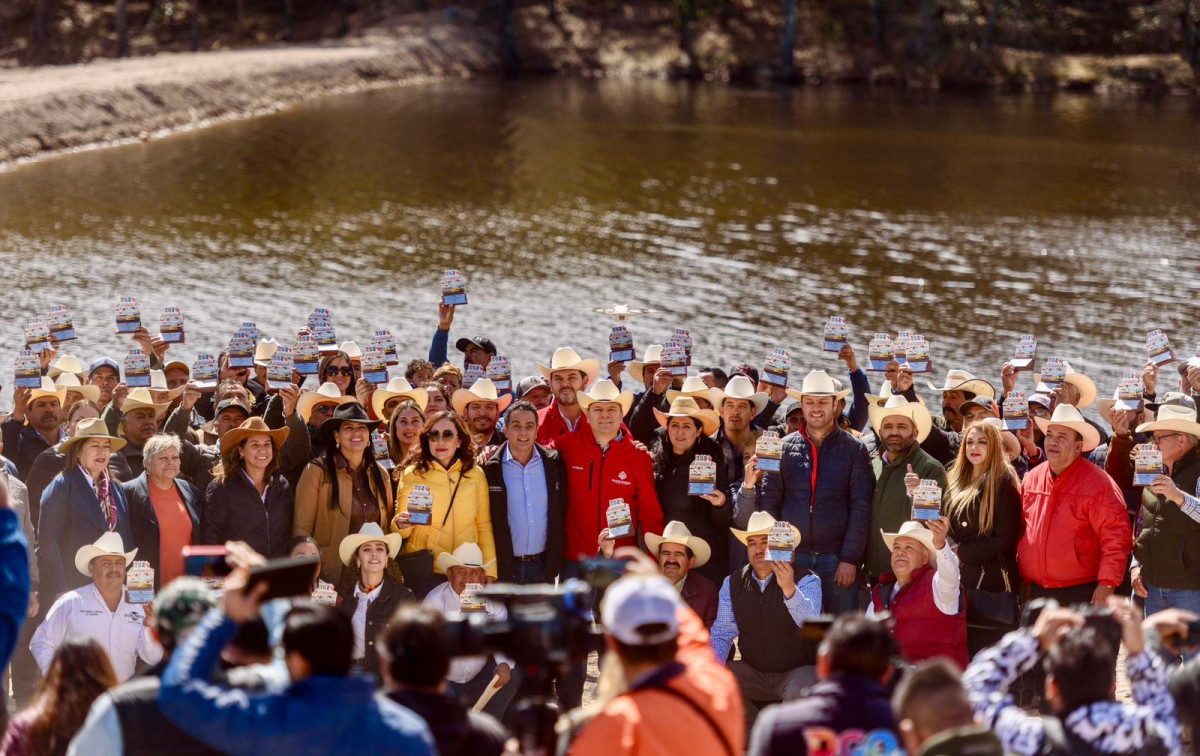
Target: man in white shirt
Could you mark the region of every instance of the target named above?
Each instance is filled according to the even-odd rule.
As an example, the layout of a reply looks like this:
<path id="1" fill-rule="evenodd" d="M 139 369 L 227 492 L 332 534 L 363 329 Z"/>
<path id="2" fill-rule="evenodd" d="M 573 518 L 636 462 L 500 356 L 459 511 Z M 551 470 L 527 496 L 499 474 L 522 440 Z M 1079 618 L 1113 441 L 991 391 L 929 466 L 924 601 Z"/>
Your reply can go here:
<path id="1" fill-rule="evenodd" d="M 489 599 L 482 602 L 471 602 L 469 591 L 466 602 L 462 597 L 468 585 L 486 583 L 486 571 L 494 562 L 483 563 L 482 551 L 477 544 L 468 542 L 462 544 L 451 553 L 441 553 L 437 559 L 437 568 L 446 574 L 447 582 L 439 585 L 426 596 L 423 603 L 436 609 L 449 618 L 456 619 L 471 611 L 484 612 L 489 622 L 507 619 L 507 608 L 500 602 Z M 501 656 L 483 656 L 458 657 L 453 660 L 447 678 L 450 690 L 468 706 L 473 706 L 495 678 L 497 690 L 483 710 L 498 719 L 502 718 L 518 687 L 517 681 L 513 681 L 513 664 Z"/>
<path id="2" fill-rule="evenodd" d="M 161 659 L 163 650 L 150 633 L 150 605 L 139 606 L 128 602 L 125 588 L 126 570 L 138 550 L 126 553 L 119 532 L 105 532 L 94 544 L 79 548 L 75 558 L 76 569 L 92 578 L 92 584 L 63 594 L 50 609 L 45 620 L 35 632 L 29 647 L 43 674 L 47 671 L 59 645 L 68 637 L 89 637 L 95 639 L 107 652 L 119 682 L 124 682 L 133 677 L 138 656 L 151 666 Z"/>

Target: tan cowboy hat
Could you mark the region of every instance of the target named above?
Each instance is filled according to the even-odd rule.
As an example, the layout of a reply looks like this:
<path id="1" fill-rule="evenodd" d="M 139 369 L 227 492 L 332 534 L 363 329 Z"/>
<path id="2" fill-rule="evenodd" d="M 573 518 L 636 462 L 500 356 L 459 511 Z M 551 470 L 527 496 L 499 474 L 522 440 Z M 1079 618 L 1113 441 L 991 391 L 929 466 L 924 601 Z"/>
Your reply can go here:
<path id="1" fill-rule="evenodd" d="M 279 344 L 274 338 L 269 339 L 261 339 L 256 346 L 254 354 L 254 364 L 264 368 L 268 367 L 271 359 L 278 350 Z"/>
<path id="2" fill-rule="evenodd" d="M 1113 399 L 1101 399 L 1096 402 L 1096 409 L 1101 418 L 1105 420 L 1111 424 L 1111 414 L 1113 410 L 1122 411 L 1136 411 L 1140 408 L 1136 404 L 1131 404 L 1119 398 L 1119 389 L 1114 389 Z"/>
<path id="3" fill-rule="evenodd" d="M 496 404 L 499 413 L 503 413 L 513 400 L 512 394 L 499 395 L 494 383 L 490 379 L 480 378 L 473 383 L 469 389 L 457 389 L 451 397 L 451 404 L 454 411 L 461 416 L 465 417 L 467 406 L 472 403 L 479 402 L 492 402 Z"/>
<path id="4" fill-rule="evenodd" d="M 1200 425 L 1197 421 L 1197 412 L 1182 406 L 1164 404 L 1160 404 L 1154 421 L 1139 425 L 1135 431 L 1139 433 L 1150 433 L 1154 431 L 1175 431 L 1200 438 Z"/>
<path id="5" fill-rule="evenodd" d="M 100 388 L 94 385 L 82 384 L 76 374 L 72 372 L 61 372 L 57 377 L 54 382 L 58 390 L 58 396 L 61 404 L 65 409 L 67 393 L 72 392 L 80 394 L 84 399 L 98 403 L 100 399 Z"/>
<path id="6" fill-rule="evenodd" d="M 679 521 L 670 521 L 665 527 L 661 536 L 650 533 L 645 534 L 645 542 L 649 551 L 657 558 L 662 543 L 670 543 L 682 545 L 691 550 L 695 560 L 694 568 L 699 568 L 708 562 L 711 556 L 711 549 L 707 542 L 700 538 L 691 534 L 686 525 Z"/>
<path id="7" fill-rule="evenodd" d="M 1004 429 L 1003 421 L 999 418 L 991 417 L 987 417 L 977 421 L 995 426 L 1000 433 L 1004 447 L 1005 453 L 1010 463 L 1020 456 L 1021 452 L 1021 446 L 1019 441 L 1014 433 Z"/>
<path id="8" fill-rule="evenodd" d="M 278 429 L 272 430 L 261 417 L 254 416 L 248 419 L 239 426 L 226 432 L 220 439 L 220 449 L 223 456 L 229 453 L 232 448 L 240 444 L 250 436 L 259 435 L 265 435 L 269 436 L 277 453 L 288 436 L 291 429 L 286 426 Z"/>
<path id="9" fill-rule="evenodd" d="M 1081 395 L 1077 408 L 1082 409 L 1088 407 L 1095 401 L 1098 392 L 1094 382 L 1084 374 L 1076 372 L 1067 361 L 1063 361 L 1065 372 L 1064 382 L 1075 386 Z M 1040 373 L 1034 375 L 1036 385 L 1035 392 L 1050 394 L 1054 389 L 1042 383 L 1042 377 Z"/>
<path id="10" fill-rule="evenodd" d="M 894 543 L 897 538 L 904 537 L 916 540 L 926 547 L 930 556 L 930 565 L 936 568 L 937 560 L 937 550 L 934 545 L 934 533 L 918 521 L 908 521 L 902 524 L 898 532 L 894 533 L 888 533 L 879 529 L 889 553 L 894 547 Z"/>
<path id="11" fill-rule="evenodd" d="M 716 432 L 720 425 L 720 421 L 715 411 L 701 409 L 693 397 L 687 396 L 678 396 L 671 401 L 669 412 L 664 413 L 654 407 L 653 411 L 660 425 L 666 428 L 671 417 L 690 417 L 700 422 L 702 432 L 705 436 L 709 436 Z"/>
<path id="12" fill-rule="evenodd" d="M 27 403 L 30 405 L 39 400 L 45 398 L 54 398 L 59 400 L 61 406 L 62 400 L 59 394 L 59 389 L 56 385 L 53 380 L 46 376 L 41 376 L 41 386 L 36 388 L 32 388 Z"/>
<path id="13" fill-rule="evenodd" d="M 63 354 L 53 361 L 48 369 L 47 374 L 51 379 L 56 379 L 64 373 L 71 374 L 77 377 L 80 383 L 86 382 L 87 378 L 87 368 L 80 361 L 77 357 L 67 354 Z"/>
<path id="14" fill-rule="evenodd" d="M 901 395 L 893 395 L 887 399 L 882 407 L 873 404 L 869 406 L 869 416 L 872 427 L 877 436 L 881 433 L 879 429 L 885 418 L 893 416 L 899 416 L 909 419 L 914 425 L 917 431 L 917 442 L 923 442 L 928 436 L 932 427 L 932 419 L 929 412 L 923 405 L 909 401 Z"/>
<path id="15" fill-rule="evenodd" d="M 595 359 L 582 359 L 575 350 L 568 347 L 561 347 L 556 349 L 548 366 L 537 362 L 537 367 L 548 382 L 553 372 L 561 370 L 577 370 L 584 374 L 584 386 L 590 385 L 597 377 L 600 371 L 600 362 Z"/>
<path id="16" fill-rule="evenodd" d="M 150 370 L 151 383 L 150 390 L 152 393 L 163 392 L 168 394 L 169 399 L 173 400 L 182 394 L 186 387 L 183 384 L 175 389 L 169 389 L 165 375 L 165 371 L 155 370 Z"/>
<path id="17" fill-rule="evenodd" d="M 709 390 L 709 395 L 715 409 L 718 413 L 722 410 L 724 399 L 739 399 L 749 401 L 755 409 L 756 415 L 764 410 L 769 400 L 768 394 L 761 392 L 756 392 L 754 385 L 747 376 L 737 375 L 730 379 L 723 390 L 715 387 Z"/>
<path id="18" fill-rule="evenodd" d="M 324 382 L 316 390 L 303 393 L 297 400 L 296 411 L 307 424 L 311 419 L 311 414 L 316 405 L 325 403 L 340 405 L 351 401 L 355 401 L 354 397 L 342 395 L 336 384 L 329 382 Z"/>
<path id="19" fill-rule="evenodd" d="M 590 392 L 578 392 L 578 401 L 582 409 L 586 410 L 594 403 L 615 403 L 620 406 L 623 415 L 627 415 L 632 405 L 634 397 L 631 391 L 621 392 L 610 379 L 601 379 L 592 386 Z"/>
<path id="20" fill-rule="evenodd" d="M 110 441 L 110 451 L 115 452 L 127 445 L 127 440 L 110 435 L 107 424 L 101 418 L 88 418 L 78 423 L 73 436 L 59 444 L 57 448 L 58 452 L 65 455 L 71 447 L 77 443 L 91 439 L 104 439 Z"/>
<path id="21" fill-rule="evenodd" d="M 475 543 L 471 542 L 464 542 L 451 552 L 443 552 L 437 556 L 435 566 L 442 574 L 448 574 L 449 569 L 456 566 L 480 568 L 487 570 L 495 564 L 495 559 L 484 564 L 481 548 Z"/>
<path id="22" fill-rule="evenodd" d="M 78 549 L 75 556 L 75 565 L 78 571 L 86 576 L 90 575 L 89 566 L 95 558 L 103 556 L 124 556 L 127 568 L 136 556 L 138 549 L 136 548 L 129 552 L 125 552 L 123 541 L 120 534 L 114 531 L 109 531 L 104 533 L 92 544 L 85 545 Z"/>
<path id="23" fill-rule="evenodd" d="M 342 539 L 339 545 L 339 557 L 344 565 L 351 566 L 355 555 L 360 546 L 370 542 L 383 542 L 387 547 L 389 559 L 394 559 L 399 552 L 403 539 L 399 533 L 384 534 L 380 526 L 374 522 L 364 524 L 358 533 L 348 535 Z"/>
<path id="24" fill-rule="evenodd" d="M 410 399 L 415 402 L 422 413 L 424 413 L 428 402 L 428 390 L 421 388 L 415 388 L 403 377 L 393 377 L 384 388 L 378 389 L 372 394 L 371 405 L 376 417 L 385 420 L 384 408 L 388 401 L 398 397 Z"/>
<path id="25" fill-rule="evenodd" d="M 773 516 L 764 511 L 758 511 L 751 515 L 745 531 L 731 528 L 731 532 L 741 543 L 746 544 L 749 537 L 768 534 L 777 521 Z M 792 529 L 795 535 L 795 545 L 800 544 L 800 532 L 793 524 Z"/>
<path id="26" fill-rule="evenodd" d="M 679 397 L 688 397 L 702 399 L 711 403 L 712 399 L 711 389 L 704 383 L 703 379 L 697 376 L 690 376 L 685 379 L 680 390 L 668 390 L 664 393 L 669 404 Z"/>
<path id="27" fill-rule="evenodd" d="M 649 364 L 661 364 L 661 354 L 663 346 L 659 344 L 652 344 L 646 348 L 642 356 L 642 361 L 633 360 L 629 363 L 628 370 L 632 377 L 639 382 L 643 381 L 644 368 Z"/>
<path id="28" fill-rule="evenodd" d="M 350 360 L 362 360 L 363 354 L 361 347 L 355 341 L 346 341 L 339 344 L 338 351 L 344 352 Z"/>
<path id="29" fill-rule="evenodd" d="M 156 417 L 161 418 L 167 411 L 170 403 L 155 403 L 149 388 L 139 387 L 130 390 L 121 408 L 122 416 L 139 409 L 152 409 L 155 413 Z"/>
<path id="30" fill-rule="evenodd" d="M 1049 420 L 1037 417 L 1033 418 L 1038 428 L 1045 433 L 1050 426 L 1057 425 L 1065 427 L 1075 431 L 1081 435 L 1083 439 L 1082 452 L 1088 452 L 1100 445 L 1100 435 L 1098 430 L 1085 420 L 1079 410 L 1075 406 L 1064 404 L 1058 404 Z"/>
<path id="31" fill-rule="evenodd" d="M 961 369 L 952 369 L 947 372 L 944 384 L 939 387 L 929 382 L 925 382 L 929 389 L 939 393 L 946 393 L 952 391 L 969 392 L 976 395 L 996 399 L 996 392 L 994 387 L 985 380 L 977 378 L 969 372 Z"/>
<path id="32" fill-rule="evenodd" d="M 804 395 L 815 396 L 830 396 L 836 400 L 844 398 L 851 393 L 850 389 L 841 390 L 832 378 L 823 370 L 812 370 L 805 376 L 800 390 L 786 389 L 787 394 L 800 401 Z"/>

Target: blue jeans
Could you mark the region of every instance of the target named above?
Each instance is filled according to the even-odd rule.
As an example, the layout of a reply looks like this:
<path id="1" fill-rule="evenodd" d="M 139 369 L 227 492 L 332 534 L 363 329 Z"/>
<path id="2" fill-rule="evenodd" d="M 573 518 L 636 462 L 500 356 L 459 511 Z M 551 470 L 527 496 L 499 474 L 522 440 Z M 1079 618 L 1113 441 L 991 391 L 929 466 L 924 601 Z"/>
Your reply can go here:
<path id="1" fill-rule="evenodd" d="M 818 575 L 821 581 L 822 597 L 822 613 L 838 614 L 858 611 L 858 583 L 856 579 L 850 586 L 836 586 L 835 576 L 839 561 L 836 554 L 808 554 L 796 552 L 793 563 L 796 573 L 796 581 L 800 580 L 804 572 L 811 571 Z"/>
<path id="2" fill-rule="evenodd" d="M 1200 590 L 1158 588 L 1149 584 L 1144 583 L 1149 595 L 1145 600 L 1145 612 L 1147 616 L 1166 609 L 1173 608 L 1189 611 L 1200 614 Z"/>
<path id="3" fill-rule="evenodd" d="M 544 554 L 541 559 L 530 561 L 517 559 L 513 561 L 511 577 L 512 582 L 523 585 L 527 584 L 547 582 L 545 578 L 545 559 Z"/>

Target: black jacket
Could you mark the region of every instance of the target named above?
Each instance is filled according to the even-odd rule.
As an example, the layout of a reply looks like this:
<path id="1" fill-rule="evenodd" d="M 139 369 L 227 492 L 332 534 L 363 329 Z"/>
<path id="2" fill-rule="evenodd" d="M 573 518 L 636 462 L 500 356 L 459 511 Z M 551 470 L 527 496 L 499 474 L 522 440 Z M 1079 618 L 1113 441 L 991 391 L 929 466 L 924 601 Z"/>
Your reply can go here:
<path id="1" fill-rule="evenodd" d="M 291 537 L 294 511 L 294 498 L 292 488 L 278 472 L 271 477 L 265 503 L 253 483 L 240 471 L 221 484 L 214 480 L 209 486 L 200 522 L 200 536 L 196 543 L 221 545 L 230 540 L 243 540 L 257 552 L 269 558 L 286 556 L 284 549 Z"/>
<path id="2" fill-rule="evenodd" d="M 37 456 L 25 481 L 28 489 L 31 522 L 36 530 L 40 514 L 41 496 L 52 480 L 66 468 L 66 456 L 58 452 L 56 447 L 48 447 Z"/>
<path id="3" fill-rule="evenodd" d="M 503 751 L 508 736 L 503 726 L 490 715 L 470 710 L 450 696 L 444 694 L 406 690 L 392 690 L 387 695 L 389 699 L 411 710 L 426 722 L 432 734 L 440 756 L 499 756 Z"/>
<path id="4" fill-rule="evenodd" d="M 129 505 L 131 525 L 134 541 L 138 549 L 137 559 L 148 561 L 155 572 L 155 589 L 161 586 L 159 525 L 150 497 L 148 475 L 144 473 L 137 478 L 121 485 Z M 193 541 L 197 540 L 200 527 L 200 517 L 203 507 L 203 501 L 197 489 L 181 478 L 176 478 L 175 483 L 191 520 L 193 537 Z"/>
<path id="5" fill-rule="evenodd" d="M 3 439 L 5 456 L 16 464 L 19 473 L 18 477 L 23 483 L 27 480 L 35 460 L 40 453 L 52 446 L 41 434 L 31 426 L 10 416 L 0 426 L 0 433 Z"/>
<path id="6" fill-rule="evenodd" d="M 711 549 L 710 561 L 695 570 L 718 586 L 729 573 L 729 544 L 734 505 L 730 492 L 728 474 L 721 447 L 711 438 L 701 435 L 691 449 L 682 456 L 674 455 L 664 429 L 655 434 L 652 450 L 657 496 L 663 511 L 664 523 L 676 520 L 684 522 L 691 534 L 705 541 Z M 717 466 L 716 489 L 726 495 L 726 503 L 717 509 L 708 501 L 698 496 L 689 495 L 689 467 L 697 455 L 708 455 Z"/>
<path id="7" fill-rule="evenodd" d="M 144 461 L 141 448 L 135 447 L 132 443 L 128 443 L 118 451 L 112 453 L 109 464 L 109 472 L 115 481 L 121 483 L 129 482 L 144 474 Z"/>
<path id="8" fill-rule="evenodd" d="M 1006 479 L 998 492 L 994 505 L 992 531 L 990 536 L 983 536 L 979 530 L 979 504 L 978 497 L 961 516 L 951 518 L 949 534 L 958 545 L 962 585 L 967 588 L 998 592 L 1007 590 L 1001 570 L 1007 571 L 1011 592 L 1020 592 L 1020 575 L 1017 563 L 1017 546 L 1024 529 L 1020 490 Z"/>
<path id="9" fill-rule="evenodd" d="M 806 732 L 828 731 L 833 736 L 850 731 L 858 733 L 857 737 L 864 743 L 874 730 L 886 738 L 889 732 L 895 746 L 889 751 L 898 750 L 898 733 L 887 690 L 878 682 L 864 676 L 849 674 L 836 674 L 810 687 L 806 698 L 768 707 L 759 716 L 750 736 L 747 756 L 779 756 L 805 753 Z"/>
<path id="10" fill-rule="evenodd" d="M 559 451 L 535 444 L 536 452 L 540 455 L 547 480 L 548 507 L 547 538 L 545 554 L 545 579 L 552 582 L 562 569 L 564 546 L 564 522 L 566 507 L 566 491 L 565 468 Z M 508 520 L 507 494 L 502 465 L 508 446 L 506 441 L 482 466 L 489 485 L 490 508 L 495 544 L 498 574 L 502 581 L 512 575 L 514 560 L 512 535 Z"/>
<path id="11" fill-rule="evenodd" d="M 364 645 L 365 649 L 364 672 L 375 677 L 376 685 L 382 684 L 379 666 L 379 658 L 376 648 L 376 638 L 388 623 L 399 607 L 416 600 L 412 591 L 385 574 L 378 597 L 367 606 Z M 337 611 L 351 621 L 357 609 L 359 601 L 352 587 L 337 607 Z"/>

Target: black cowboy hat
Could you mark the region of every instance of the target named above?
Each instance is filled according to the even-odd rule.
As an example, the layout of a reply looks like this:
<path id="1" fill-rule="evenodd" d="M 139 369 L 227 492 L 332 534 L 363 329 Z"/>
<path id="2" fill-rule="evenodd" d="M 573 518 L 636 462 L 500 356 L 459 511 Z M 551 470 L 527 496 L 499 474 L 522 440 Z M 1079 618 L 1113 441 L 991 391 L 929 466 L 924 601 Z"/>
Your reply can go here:
<path id="1" fill-rule="evenodd" d="M 343 424 L 349 422 L 364 425 L 371 431 L 376 430 L 383 422 L 378 420 L 371 420 L 362 405 L 356 401 L 351 401 L 337 407 L 332 416 L 323 423 L 320 430 L 326 440 L 331 437 L 333 433 L 337 432 Z"/>

